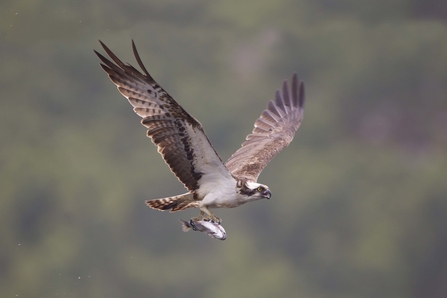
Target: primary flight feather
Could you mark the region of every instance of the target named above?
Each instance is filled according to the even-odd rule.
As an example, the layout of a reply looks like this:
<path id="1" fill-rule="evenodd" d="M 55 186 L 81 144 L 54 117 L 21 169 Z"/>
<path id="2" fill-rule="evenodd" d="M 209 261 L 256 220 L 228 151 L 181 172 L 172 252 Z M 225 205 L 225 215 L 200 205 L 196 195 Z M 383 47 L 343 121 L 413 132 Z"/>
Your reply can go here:
<path id="1" fill-rule="evenodd" d="M 100 41 L 103 48 L 112 61 L 95 51 L 101 62 L 101 66 L 123 96 L 127 98 L 134 110 L 142 119 L 141 123 L 147 128 L 147 135 L 158 148 L 159 152 L 174 174 L 184 185 L 188 192 L 184 194 L 165 198 L 145 201 L 149 207 L 159 210 L 179 211 L 189 208 L 198 208 L 202 211 L 195 221 L 204 220 L 221 221 L 208 208 L 233 208 L 248 202 L 272 197 L 268 186 L 257 183 L 258 176 L 267 164 L 283 149 L 290 144 L 303 119 L 304 103 L 305 96 L 303 82 L 299 81 L 296 73 L 292 76 L 291 88 L 285 80 L 281 89 L 276 91 L 275 100 L 271 100 L 254 125 L 253 132 L 248 135 L 241 148 L 234 153 L 224 165 L 222 161 L 210 142 L 200 122 L 184 110 L 150 75 L 143 64 L 133 41 L 133 52 L 138 63 L 143 72 L 142 73 L 129 64 L 123 62 L 106 46 Z"/>

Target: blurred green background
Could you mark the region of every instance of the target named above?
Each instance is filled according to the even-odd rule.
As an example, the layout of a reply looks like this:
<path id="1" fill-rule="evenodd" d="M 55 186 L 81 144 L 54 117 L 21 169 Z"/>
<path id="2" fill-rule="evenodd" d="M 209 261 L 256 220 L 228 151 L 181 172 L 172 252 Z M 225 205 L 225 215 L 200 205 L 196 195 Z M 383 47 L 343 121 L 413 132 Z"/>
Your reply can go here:
<path id="1" fill-rule="evenodd" d="M 447 3 L 441 0 L 381 0 L 377 1 L 333 0 L 220 1 L 188 0 L 117 1 L 19 0 L 0 3 L 0 240 L 0 297 L 447 297 Z M 153 77 L 193 115 L 200 120 L 224 161 L 238 148 L 277 88 L 296 71 L 305 82 L 307 98 L 305 117 L 293 143 L 271 162 L 259 179 L 270 186 L 273 199 L 248 204 L 236 209 L 216 210 L 229 236 L 223 243 L 195 232 L 183 233 L 178 218 L 187 219 L 198 214 L 197 209 L 171 214 L 154 211 L 144 206 L 144 200 L 183 193 L 183 187 L 170 172 L 145 134 L 138 117 L 100 68 L 92 49 L 101 50 L 98 39 L 106 43 L 121 59 L 136 65 L 130 47 L 133 38 L 146 65 Z"/>

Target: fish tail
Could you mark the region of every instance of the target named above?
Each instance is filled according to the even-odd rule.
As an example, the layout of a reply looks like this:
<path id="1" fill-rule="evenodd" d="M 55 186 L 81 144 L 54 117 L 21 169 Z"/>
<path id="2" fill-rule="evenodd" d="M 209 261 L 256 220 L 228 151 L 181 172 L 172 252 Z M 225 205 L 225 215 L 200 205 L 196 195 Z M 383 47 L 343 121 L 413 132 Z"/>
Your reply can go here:
<path id="1" fill-rule="evenodd" d="M 182 224 L 182 228 L 183 232 L 188 232 L 192 228 L 190 224 L 189 223 L 189 222 L 179 219 L 179 220 Z"/>

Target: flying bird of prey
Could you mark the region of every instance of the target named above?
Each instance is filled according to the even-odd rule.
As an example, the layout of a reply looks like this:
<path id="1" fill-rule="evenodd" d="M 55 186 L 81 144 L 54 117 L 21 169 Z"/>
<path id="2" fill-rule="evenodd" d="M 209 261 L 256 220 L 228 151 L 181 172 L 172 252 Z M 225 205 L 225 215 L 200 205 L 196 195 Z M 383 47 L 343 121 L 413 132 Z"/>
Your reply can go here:
<path id="1" fill-rule="evenodd" d="M 283 82 L 282 89 L 276 91 L 275 100 L 271 100 L 266 108 L 255 122 L 253 131 L 239 149 L 224 164 L 211 144 L 200 122 L 183 109 L 150 75 L 143 64 L 135 45 L 132 40 L 133 53 L 143 73 L 129 64 L 123 62 L 106 46 L 100 41 L 101 45 L 112 61 L 95 51 L 102 62 L 101 66 L 122 95 L 128 99 L 134 110 L 142 119 L 141 123 L 147 128 L 147 135 L 157 147 L 164 160 L 188 192 L 180 195 L 145 201 L 149 207 L 159 210 L 181 211 L 190 208 L 200 208 L 200 214 L 194 221 L 207 220 L 220 223 L 220 219 L 211 212 L 209 208 L 233 208 L 249 202 L 272 197 L 268 186 L 256 182 L 257 178 L 266 165 L 283 149 L 290 144 L 303 119 L 304 103 L 305 98 L 303 82 L 298 80 L 297 73 L 293 75 L 290 89 L 286 80 Z"/>

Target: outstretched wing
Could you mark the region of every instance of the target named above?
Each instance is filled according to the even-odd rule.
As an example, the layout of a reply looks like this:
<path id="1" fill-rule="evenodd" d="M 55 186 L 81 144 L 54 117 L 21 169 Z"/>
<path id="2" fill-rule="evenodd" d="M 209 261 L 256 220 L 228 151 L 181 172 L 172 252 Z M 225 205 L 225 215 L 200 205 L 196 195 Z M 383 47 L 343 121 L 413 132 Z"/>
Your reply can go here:
<path id="1" fill-rule="evenodd" d="M 305 96 L 303 82 L 298 80 L 297 74 L 295 72 L 292 78 L 292 85 L 290 90 L 286 80 L 283 82 L 282 91 L 277 90 L 275 96 L 275 101 L 270 101 L 267 109 L 265 109 L 255 123 L 253 132 L 247 136 L 246 140 L 242 145 L 242 147 L 233 154 L 226 163 L 227 168 L 235 177 L 255 182 L 263 169 L 282 149 L 289 145 L 301 123 L 303 118 Z"/>
<path id="2" fill-rule="evenodd" d="M 95 52 L 102 62 L 101 66 L 118 89 L 121 94 L 126 97 L 138 115 L 143 118 L 141 122 L 148 129 L 147 134 L 158 148 L 159 152 L 172 171 L 188 190 L 193 191 L 199 188 L 202 177 L 211 173 L 216 179 L 220 176 L 232 177 L 209 141 L 200 123 L 183 109 L 149 74 L 143 64 L 136 49 L 134 42 L 132 44 L 135 57 L 144 74 L 140 72 L 132 66 L 119 60 L 100 40 L 101 45 L 113 62 L 109 60 L 99 53 Z"/>

